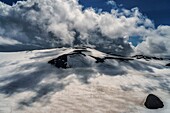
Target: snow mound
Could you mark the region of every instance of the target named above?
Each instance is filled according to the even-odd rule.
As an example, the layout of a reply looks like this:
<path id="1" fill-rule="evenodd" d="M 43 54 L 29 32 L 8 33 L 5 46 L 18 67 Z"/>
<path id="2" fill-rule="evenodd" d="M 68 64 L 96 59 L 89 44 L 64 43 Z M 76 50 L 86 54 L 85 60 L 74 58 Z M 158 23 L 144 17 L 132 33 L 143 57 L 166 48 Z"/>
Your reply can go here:
<path id="1" fill-rule="evenodd" d="M 107 112 L 120 113 L 134 113 L 138 112 L 143 113 L 153 113 L 157 112 L 162 113 L 169 113 L 170 103 L 169 97 L 170 85 L 170 68 L 165 66 L 170 60 L 157 60 L 153 59 L 149 60 L 121 56 L 111 55 L 89 48 L 55 48 L 57 49 L 36 50 L 32 51 L 14 52 L 0 52 L 0 107 L 1 113 L 6 113 L 10 112 L 15 113 L 41 113 L 46 112 L 63 113 L 72 113 L 70 112 L 78 113 L 82 112 L 89 113 L 103 113 Z M 144 101 L 147 95 L 152 93 L 159 96 L 164 103 L 164 108 L 152 111 L 148 110 L 144 105 Z M 58 59 L 67 54 L 67 62 L 68 68 L 57 68 L 47 62 Z"/>

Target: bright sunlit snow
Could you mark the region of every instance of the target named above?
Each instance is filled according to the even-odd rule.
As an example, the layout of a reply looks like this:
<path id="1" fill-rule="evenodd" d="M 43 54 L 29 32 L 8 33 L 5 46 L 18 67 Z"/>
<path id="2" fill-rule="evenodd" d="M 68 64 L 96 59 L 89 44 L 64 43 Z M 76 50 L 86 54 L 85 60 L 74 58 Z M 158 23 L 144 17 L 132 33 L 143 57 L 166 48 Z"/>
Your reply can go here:
<path id="1" fill-rule="evenodd" d="M 96 50 L 87 48 L 88 52 L 83 52 L 87 56 L 75 55 L 68 59 L 72 67 L 67 69 L 57 68 L 54 66 L 47 63 L 48 61 L 61 55 L 70 53 L 77 49 L 62 48 L 60 49 L 38 50 L 33 51 L 13 52 L 8 53 L 2 52 L 0 54 L 0 110 L 1 113 L 45 113 L 49 112 L 54 113 L 120 113 L 153 113 L 157 112 L 162 113 L 168 113 L 170 106 L 169 94 L 170 88 L 170 69 L 164 66 L 170 61 L 166 60 L 151 60 L 147 61 L 143 59 L 136 59 L 128 61 L 123 61 L 111 59 L 107 59 L 104 63 L 95 63 L 95 59 L 88 56 L 91 55 L 100 57 L 109 56 L 106 54 Z M 157 110 L 148 110 L 143 104 L 148 94 L 152 93 L 155 94 L 161 98 L 164 103 L 165 107 Z M 76 65 L 78 60 L 80 62 Z"/>

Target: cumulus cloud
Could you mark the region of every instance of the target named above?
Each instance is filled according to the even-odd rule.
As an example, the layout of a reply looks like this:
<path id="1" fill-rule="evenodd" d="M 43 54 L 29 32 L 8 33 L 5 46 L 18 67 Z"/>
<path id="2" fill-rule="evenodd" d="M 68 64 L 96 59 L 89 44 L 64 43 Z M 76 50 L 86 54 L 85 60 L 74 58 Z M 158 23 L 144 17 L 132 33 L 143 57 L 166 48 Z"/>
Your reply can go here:
<path id="1" fill-rule="evenodd" d="M 137 46 L 136 48 L 136 52 L 139 54 L 155 55 L 160 56 L 158 55 L 162 55 L 169 56 L 170 54 L 170 26 L 159 26 L 158 28 L 149 32 L 148 33 L 145 37 L 144 41 Z"/>
<path id="2" fill-rule="evenodd" d="M 101 11 L 97 12 L 92 8 L 90 8 L 83 10 L 82 9 L 83 6 L 80 5 L 77 0 L 28 0 L 26 1 L 18 2 L 12 6 L 9 6 L 1 2 L 0 3 L 0 36 L 4 39 L 8 39 L 14 40 L 22 45 L 22 49 L 26 45 L 34 45 L 35 49 L 45 48 L 60 47 L 71 47 L 77 45 L 81 45 L 90 46 L 102 51 L 114 53 L 116 54 L 127 55 L 131 54 L 135 50 L 139 52 L 143 51 L 142 45 L 148 45 L 144 47 L 151 47 L 147 44 L 153 43 L 157 46 L 156 40 L 154 41 L 149 41 L 154 39 L 148 37 L 154 37 L 155 33 L 159 39 L 164 38 L 164 35 L 169 35 L 165 33 L 161 34 L 168 28 L 163 27 L 163 26 L 157 29 L 154 28 L 152 21 L 145 17 L 139 12 L 138 8 L 134 8 L 130 10 L 124 9 L 112 9 L 110 13 Z M 144 37 L 143 42 L 136 48 L 130 43 L 128 41 L 130 36 L 137 36 Z M 167 44 L 164 40 L 161 45 L 166 47 L 157 47 L 161 50 L 167 51 Z M 152 48 L 148 49 L 149 53 L 155 52 Z M 108 1 L 109 4 L 113 2 L 115 1 Z"/>

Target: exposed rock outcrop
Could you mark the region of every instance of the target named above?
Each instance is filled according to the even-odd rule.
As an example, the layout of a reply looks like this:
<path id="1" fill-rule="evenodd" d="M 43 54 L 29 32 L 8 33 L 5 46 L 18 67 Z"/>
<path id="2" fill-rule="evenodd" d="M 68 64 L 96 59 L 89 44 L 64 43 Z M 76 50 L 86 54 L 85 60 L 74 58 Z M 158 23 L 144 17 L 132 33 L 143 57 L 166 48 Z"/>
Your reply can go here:
<path id="1" fill-rule="evenodd" d="M 166 65 L 166 66 L 170 66 L 170 63 L 169 63 L 167 64 Z"/>
<path id="2" fill-rule="evenodd" d="M 146 99 L 145 103 L 143 104 L 149 109 L 154 109 L 163 108 L 164 106 L 163 102 L 155 95 L 151 94 L 149 94 Z"/>

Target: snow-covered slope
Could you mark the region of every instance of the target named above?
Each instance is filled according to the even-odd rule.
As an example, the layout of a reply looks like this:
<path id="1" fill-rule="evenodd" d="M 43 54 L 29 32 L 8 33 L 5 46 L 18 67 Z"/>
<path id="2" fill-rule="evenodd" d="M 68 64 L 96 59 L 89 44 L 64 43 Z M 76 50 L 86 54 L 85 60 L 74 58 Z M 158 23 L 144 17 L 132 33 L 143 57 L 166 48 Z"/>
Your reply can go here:
<path id="1" fill-rule="evenodd" d="M 170 61 L 166 60 L 154 60 L 154 59 L 147 61 L 145 59 L 127 58 L 109 55 L 93 49 L 88 48 L 80 54 L 69 55 L 80 49 L 66 48 L 62 48 L 58 49 L 40 50 L 17 52 L 0 52 L 0 113 L 170 113 L 170 68 L 164 66 Z M 157 110 L 148 110 L 143 104 L 148 94 L 151 93 L 156 94 L 164 103 L 165 107 Z M 48 62 L 61 56 L 69 54 L 67 62 L 69 66 L 65 69 L 56 67 Z M 96 58 L 104 59 L 104 62 L 96 62 Z"/>

